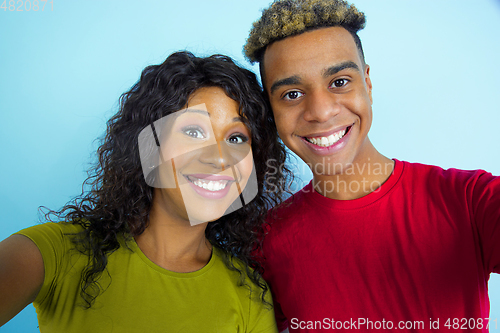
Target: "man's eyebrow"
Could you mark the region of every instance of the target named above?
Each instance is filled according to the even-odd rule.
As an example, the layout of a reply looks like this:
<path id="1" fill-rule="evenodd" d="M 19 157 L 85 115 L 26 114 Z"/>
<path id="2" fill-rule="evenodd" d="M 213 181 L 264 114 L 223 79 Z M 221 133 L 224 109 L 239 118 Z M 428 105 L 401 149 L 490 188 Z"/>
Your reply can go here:
<path id="1" fill-rule="evenodd" d="M 352 61 L 347 61 L 330 67 L 325 70 L 322 77 L 328 77 L 334 75 L 342 70 L 350 68 L 354 69 L 359 72 L 360 70 L 358 65 Z M 299 84 L 302 82 L 299 76 L 294 75 L 290 77 L 279 80 L 273 83 L 270 89 L 271 94 L 277 90 L 280 86 Z"/>
<path id="2" fill-rule="evenodd" d="M 270 89 L 270 92 L 271 94 L 279 88 L 279 87 L 287 85 L 299 84 L 302 82 L 301 81 L 300 77 L 296 76 L 290 76 L 292 77 L 285 78 L 277 81 L 273 83 Z"/>
<path id="3" fill-rule="evenodd" d="M 351 68 L 356 70 L 359 72 L 360 70 L 357 64 L 351 61 L 346 61 L 328 68 L 324 71 L 323 76 L 325 78 L 336 74 L 341 71 L 345 69 Z"/>

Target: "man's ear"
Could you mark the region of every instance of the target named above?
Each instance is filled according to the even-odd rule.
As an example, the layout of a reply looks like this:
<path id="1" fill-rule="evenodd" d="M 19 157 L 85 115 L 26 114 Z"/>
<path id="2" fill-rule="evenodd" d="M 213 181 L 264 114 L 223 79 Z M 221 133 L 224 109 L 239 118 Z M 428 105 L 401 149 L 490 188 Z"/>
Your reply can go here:
<path id="1" fill-rule="evenodd" d="M 370 67 L 369 65 L 365 65 L 365 73 L 364 71 L 365 81 L 366 87 L 368 92 L 371 103 L 371 104 L 373 103 L 372 94 L 372 83 L 369 75 Z"/>

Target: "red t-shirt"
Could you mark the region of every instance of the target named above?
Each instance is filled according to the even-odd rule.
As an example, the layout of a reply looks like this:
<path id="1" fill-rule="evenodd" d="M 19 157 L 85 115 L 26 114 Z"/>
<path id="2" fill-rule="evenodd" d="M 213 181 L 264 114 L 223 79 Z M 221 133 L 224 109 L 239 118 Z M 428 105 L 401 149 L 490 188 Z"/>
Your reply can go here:
<path id="1" fill-rule="evenodd" d="M 313 332 L 332 329 L 339 331 L 391 331 L 395 329 L 409 331 L 448 331 L 464 327 L 486 332 L 489 310 L 487 283 L 490 272 L 500 273 L 500 178 L 483 171 L 444 170 L 439 167 L 396 161 L 393 173 L 377 191 L 358 199 L 345 201 L 329 199 L 312 190 L 310 183 L 286 202 L 291 204 L 278 209 L 276 219 L 271 220 L 271 228 L 264 241 L 265 269 L 264 277 L 271 286 L 276 304 L 275 309 L 280 331 L 288 326 L 290 331 Z"/>

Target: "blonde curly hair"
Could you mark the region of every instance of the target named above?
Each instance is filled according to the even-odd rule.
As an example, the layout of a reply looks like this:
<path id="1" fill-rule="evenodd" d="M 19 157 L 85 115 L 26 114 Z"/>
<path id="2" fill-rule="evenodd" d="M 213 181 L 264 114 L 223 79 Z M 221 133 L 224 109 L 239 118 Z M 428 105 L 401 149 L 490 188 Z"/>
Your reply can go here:
<path id="1" fill-rule="evenodd" d="M 244 47 L 244 52 L 246 57 L 251 63 L 258 62 L 262 62 L 262 57 L 267 46 L 272 43 L 290 36 L 297 35 L 309 30 L 325 27 L 340 26 L 349 31 L 354 38 L 362 59 L 364 58 L 360 40 L 356 33 L 365 27 L 365 15 L 357 10 L 354 5 L 349 5 L 345 0 L 275 0 L 268 9 L 263 10 L 261 18 L 254 23 Z"/>

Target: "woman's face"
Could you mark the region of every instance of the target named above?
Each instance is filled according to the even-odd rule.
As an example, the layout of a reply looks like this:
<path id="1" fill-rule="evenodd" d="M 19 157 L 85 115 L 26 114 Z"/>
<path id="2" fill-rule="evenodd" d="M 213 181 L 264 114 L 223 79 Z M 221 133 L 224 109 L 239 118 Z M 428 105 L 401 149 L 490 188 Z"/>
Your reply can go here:
<path id="1" fill-rule="evenodd" d="M 190 97 L 186 108 L 164 118 L 160 126 L 155 121 L 155 129 L 160 131 L 159 139 L 161 150 L 161 158 L 163 162 L 159 168 L 159 181 L 161 185 L 156 190 L 155 196 L 159 195 L 166 206 L 168 212 L 189 220 L 192 225 L 215 220 L 226 214 L 240 208 L 255 196 L 257 187 L 251 148 L 251 134 L 238 114 L 239 104 L 227 96 L 220 87 L 207 87 L 195 91 Z M 241 198 L 240 194 L 249 182 L 253 183 L 248 188 L 255 188 L 251 197 Z"/>

